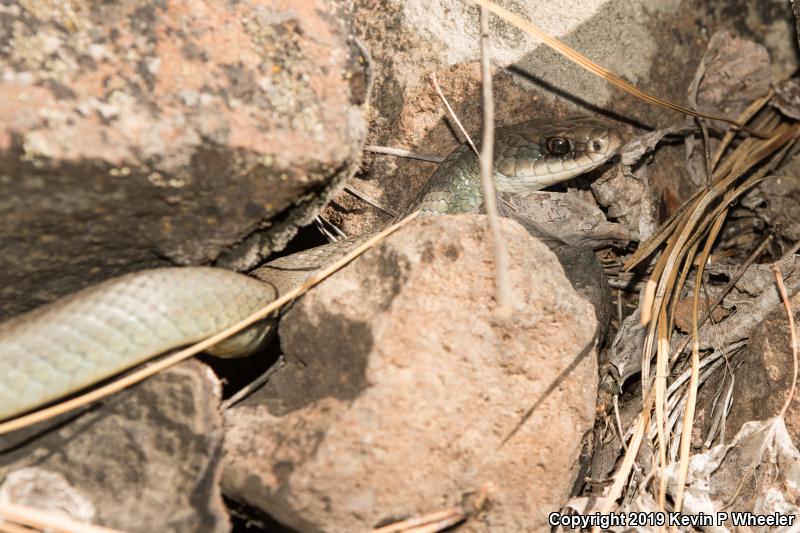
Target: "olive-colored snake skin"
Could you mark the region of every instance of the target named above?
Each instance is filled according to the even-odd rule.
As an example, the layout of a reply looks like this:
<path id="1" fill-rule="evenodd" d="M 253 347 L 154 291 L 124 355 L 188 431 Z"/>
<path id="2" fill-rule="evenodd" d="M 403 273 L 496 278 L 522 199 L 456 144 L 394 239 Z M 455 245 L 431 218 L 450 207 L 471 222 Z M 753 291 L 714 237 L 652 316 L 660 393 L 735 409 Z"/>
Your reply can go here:
<path id="1" fill-rule="evenodd" d="M 307 279 L 317 269 L 333 261 L 352 247 L 352 242 L 327 246 L 278 259 L 252 273 L 269 284 L 248 276 L 216 268 L 165 268 L 142 271 L 112 279 L 0 324 L 0 420 L 18 415 L 114 375 L 163 352 L 206 338 L 246 317 L 275 298 L 276 294 Z M 574 177 L 603 164 L 620 146 L 619 132 L 594 119 L 584 117 L 555 121 L 533 120 L 496 130 L 495 178 L 498 191 L 516 193 L 531 192 Z M 482 204 L 478 161 L 468 145 L 461 145 L 441 163 L 408 211 L 419 210 L 424 214 L 467 212 Z M 264 336 L 267 327 L 254 327 L 214 348 L 218 355 L 242 355 L 253 350 Z"/>

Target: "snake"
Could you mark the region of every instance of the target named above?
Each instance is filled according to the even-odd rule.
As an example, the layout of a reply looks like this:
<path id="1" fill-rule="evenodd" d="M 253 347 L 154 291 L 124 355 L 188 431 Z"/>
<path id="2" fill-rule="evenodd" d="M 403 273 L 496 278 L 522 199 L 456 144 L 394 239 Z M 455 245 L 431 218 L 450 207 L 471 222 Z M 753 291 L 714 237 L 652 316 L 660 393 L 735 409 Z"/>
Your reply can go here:
<path id="1" fill-rule="evenodd" d="M 213 267 L 165 267 L 138 271 L 107 280 L 13 318 L 0 325 L 0 420 L 15 417 L 105 380 L 168 351 L 202 340 L 244 319 L 354 246 L 353 239 L 278 258 L 248 275 Z M 564 119 L 538 119 L 496 128 L 493 166 L 496 190 L 523 195 L 575 177 L 604 164 L 618 149 L 622 141 L 617 129 L 589 116 Z M 466 142 L 449 154 L 439 165 L 405 212 L 419 211 L 421 216 L 473 212 L 483 204 L 478 157 Z M 213 355 L 231 357 L 251 354 L 261 346 L 271 327 L 267 322 L 256 324 L 208 350 Z"/>

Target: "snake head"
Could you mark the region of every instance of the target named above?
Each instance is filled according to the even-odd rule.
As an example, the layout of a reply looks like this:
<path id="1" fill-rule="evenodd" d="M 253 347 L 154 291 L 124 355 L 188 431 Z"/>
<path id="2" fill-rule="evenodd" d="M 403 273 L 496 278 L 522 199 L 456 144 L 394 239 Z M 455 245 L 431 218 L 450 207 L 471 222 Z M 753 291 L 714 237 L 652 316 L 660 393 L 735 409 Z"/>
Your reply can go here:
<path id="1" fill-rule="evenodd" d="M 615 154 L 622 142 L 619 130 L 596 119 L 588 117 L 574 117 L 560 120 L 534 120 L 506 128 L 499 128 L 497 134 L 504 141 L 498 144 L 495 167 L 498 173 L 496 177 L 498 189 L 505 192 L 517 193 L 534 191 L 576 177 L 601 165 Z"/>

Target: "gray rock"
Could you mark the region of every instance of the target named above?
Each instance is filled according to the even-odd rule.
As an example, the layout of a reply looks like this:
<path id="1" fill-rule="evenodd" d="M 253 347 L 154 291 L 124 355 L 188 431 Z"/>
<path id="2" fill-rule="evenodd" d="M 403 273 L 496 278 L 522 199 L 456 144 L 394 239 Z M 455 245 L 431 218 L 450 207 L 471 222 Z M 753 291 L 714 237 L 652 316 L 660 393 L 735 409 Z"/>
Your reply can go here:
<path id="1" fill-rule="evenodd" d="M 357 168 L 365 132 L 362 107 L 367 97 L 366 63 L 350 35 L 349 22 L 339 2 L 331 0 L 291 1 L 278 9 L 273 2 L 155 1 L 139 2 L 96 2 L 76 7 L 69 3 L 5 2 L 0 27 L 0 185 L 0 227 L 4 252 L 0 258 L 0 320 L 97 281 L 133 270 L 169 264 L 218 264 L 242 270 L 253 266 L 265 252 L 282 248 L 299 226 L 309 223 L 337 186 Z"/>
<path id="2" fill-rule="evenodd" d="M 525 196 L 506 194 L 502 194 L 498 209 L 503 216 L 514 218 L 519 221 L 528 220 L 538 228 L 539 233 L 546 233 L 561 242 L 573 246 L 593 250 L 611 247 L 625 248 L 635 237 L 630 230 L 621 224 L 610 222 L 592 197 L 588 200 L 581 197 L 578 190 L 565 193 L 538 191 Z"/>
<path id="3" fill-rule="evenodd" d="M 96 513 L 93 523 L 132 532 L 172 531 L 223 532 L 231 528 L 219 490 L 220 458 L 223 426 L 218 407 L 221 393 L 219 381 L 206 366 L 196 361 L 189 361 L 171 369 L 125 392 L 115 395 L 102 404 L 46 431 L 21 431 L 0 437 L 0 479 L 15 484 L 3 488 L 0 492 L 21 496 L 34 490 L 40 491 L 36 502 L 16 498 L 14 502 L 47 509 L 55 505 L 64 510 L 93 508 Z M 45 472 L 49 476 L 60 474 L 68 480 L 74 493 L 69 507 L 60 502 L 67 495 L 58 493 L 58 502 L 37 489 Z M 41 472 L 35 476 L 21 477 L 34 466 Z M 87 517 L 73 513 L 74 519 Z"/>

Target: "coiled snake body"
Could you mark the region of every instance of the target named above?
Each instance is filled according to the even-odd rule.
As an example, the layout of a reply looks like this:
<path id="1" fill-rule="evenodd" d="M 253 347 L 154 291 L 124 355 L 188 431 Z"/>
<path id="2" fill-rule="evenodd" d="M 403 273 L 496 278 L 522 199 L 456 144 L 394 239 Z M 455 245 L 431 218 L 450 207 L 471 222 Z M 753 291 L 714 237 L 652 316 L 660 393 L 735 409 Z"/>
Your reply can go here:
<path id="1" fill-rule="evenodd" d="M 259 269 L 253 274 L 269 283 L 222 269 L 205 267 L 163 268 L 137 272 L 106 281 L 0 324 L 0 420 L 12 417 L 107 378 L 165 351 L 206 338 L 246 317 L 276 297 L 283 288 L 300 283 L 320 267 L 334 260 L 353 244 L 336 244 L 281 258 Z M 617 131 L 593 119 L 584 117 L 555 121 L 536 120 L 497 129 L 494 170 L 497 189 L 502 192 L 519 193 L 534 191 L 581 174 L 605 162 L 621 145 Z M 419 210 L 424 214 L 468 212 L 480 206 L 482 199 L 477 158 L 467 145 L 461 145 L 441 163 L 408 211 Z M 266 327 L 254 327 L 216 346 L 212 353 L 229 356 L 242 355 L 255 349 L 265 335 Z"/>

